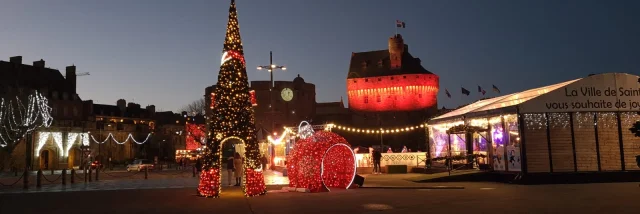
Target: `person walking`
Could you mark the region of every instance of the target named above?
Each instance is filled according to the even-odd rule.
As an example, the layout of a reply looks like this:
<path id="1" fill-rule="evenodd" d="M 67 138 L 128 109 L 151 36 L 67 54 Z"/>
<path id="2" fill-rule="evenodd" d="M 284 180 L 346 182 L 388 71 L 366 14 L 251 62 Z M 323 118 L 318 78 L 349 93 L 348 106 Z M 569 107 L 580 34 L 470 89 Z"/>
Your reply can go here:
<path id="1" fill-rule="evenodd" d="M 381 170 L 380 166 L 381 158 L 382 157 L 381 152 L 376 150 L 376 151 L 373 152 L 373 158 L 374 166 L 373 173 L 376 174 L 381 174 Z"/>
<path id="2" fill-rule="evenodd" d="M 239 153 L 236 152 L 234 155 L 234 161 L 233 159 L 234 167 L 234 174 L 236 179 L 236 183 L 235 186 L 240 186 L 242 182 L 243 163 L 243 160 Z"/>
<path id="3" fill-rule="evenodd" d="M 234 156 L 231 156 L 227 158 L 226 163 L 227 170 L 228 176 L 228 185 L 231 186 L 232 186 L 231 181 L 234 176 Z"/>
<path id="4" fill-rule="evenodd" d="M 266 156 L 264 155 L 262 155 L 260 161 L 261 159 L 262 168 L 263 172 L 267 170 L 267 166 L 268 160 Z"/>

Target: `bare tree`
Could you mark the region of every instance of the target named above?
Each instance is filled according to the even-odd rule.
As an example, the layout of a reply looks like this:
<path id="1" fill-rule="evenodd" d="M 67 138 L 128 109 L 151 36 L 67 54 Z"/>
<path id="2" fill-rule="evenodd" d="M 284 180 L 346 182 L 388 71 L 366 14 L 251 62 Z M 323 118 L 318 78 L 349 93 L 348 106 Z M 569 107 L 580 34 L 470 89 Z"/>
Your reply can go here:
<path id="1" fill-rule="evenodd" d="M 183 107 L 181 110 L 187 112 L 188 115 L 193 116 L 197 115 L 198 114 L 204 115 L 205 114 L 206 106 L 205 99 L 203 98 L 199 98 L 201 99 L 196 100 L 189 104 Z"/>

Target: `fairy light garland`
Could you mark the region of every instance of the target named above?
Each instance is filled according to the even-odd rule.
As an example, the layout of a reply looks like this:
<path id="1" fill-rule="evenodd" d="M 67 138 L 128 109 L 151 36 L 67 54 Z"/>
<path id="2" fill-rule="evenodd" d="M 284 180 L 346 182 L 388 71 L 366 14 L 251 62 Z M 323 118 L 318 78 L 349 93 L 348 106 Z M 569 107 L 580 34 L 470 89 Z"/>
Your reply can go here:
<path id="1" fill-rule="evenodd" d="M 425 122 L 424 124 L 408 126 L 395 128 L 380 128 L 376 129 L 368 128 L 359 128 L 333 124 L 328 124 L 326 129 L 334 129 L 351 132 L 355 133 L 370 134 L 392 134 L 397 133 L 408 132 L 417 130 L 421 130 L 427 125 Z"/>
<path id="2" fill-rule="evenodd" d="M 112 139 L 115 143 L 120 145 L 124 144 L 130 140 L 139 145 L 146 143 L 150 138 L 152 134 L 153 133 L 148 133 L 144 141 L 138 141 L 134 138 L 132 133 L 129 133 L 124 141 L 121 142 L 115 139 L 115 136 L 111 133 L 109 133 L 106 138 L 102 141 L 97 141 L 93 135 L 90 136 L 93 141 L 98 144 L 103 144 L 108 141 L 106 140 Z"/>
<path id="3" fill-rule="evenodd" d="M 38 157 L 40 153 L 40 151 L 44 146 L 49 138 L 49 136 L 52 134 L 49 132 L 41 132 L 39 133 L 38 134 L 38 143 L 35 150 L 35 156 Z"/>
<path id="4" fill-rule="evenodd" d="M 54 142 L 57 145 L 59 149 L 59 151 L 64 151 L 63 145 L 62 134 L 61 132 L 53 132 L 51 135 L 53 136 Z M 64 154 L 64 152 L 60 152 L 60 154 L 58 155 L 63 156 Z"/>
<path id="5" fill-rule="evenodd" d="M 67 157 L 69 153 L 69 151 L 73 145 L 76 141 L 79 134 L 80 133 L 69 133 L 68 132 L 67 137 L 66 147 L 64 151 L 64 156 Z"/>

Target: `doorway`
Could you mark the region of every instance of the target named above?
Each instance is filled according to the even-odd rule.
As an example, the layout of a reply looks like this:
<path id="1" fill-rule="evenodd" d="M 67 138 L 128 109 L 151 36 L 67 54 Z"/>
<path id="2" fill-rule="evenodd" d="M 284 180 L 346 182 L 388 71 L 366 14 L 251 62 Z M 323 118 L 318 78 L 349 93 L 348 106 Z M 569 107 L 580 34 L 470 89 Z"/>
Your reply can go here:
<path id="1" fill-rule="evenodd" d="M 51 152 L 48 150 L 42 150 L 40 153 L 40 169 L 46 170 L 50 169 L 51 161 Z"/>

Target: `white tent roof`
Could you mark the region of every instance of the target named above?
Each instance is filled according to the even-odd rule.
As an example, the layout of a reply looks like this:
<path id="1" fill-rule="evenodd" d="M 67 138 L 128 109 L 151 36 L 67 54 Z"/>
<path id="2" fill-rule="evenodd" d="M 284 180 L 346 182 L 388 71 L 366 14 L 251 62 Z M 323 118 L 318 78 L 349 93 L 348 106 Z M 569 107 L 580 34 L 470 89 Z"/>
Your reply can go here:
<path id="1" fill-rule="evenodd" d="M 484 100 L 480 100 L 468 105 L 437 117 L 431 120 L 440 120 L 449 118 L 460 117 L 470 113 L 487 111 L 497 109 L 513 106 L 517 105 L 542 95 L 582 79 L 582 78 L 577 79 L 537 88 L 501 96 Z"/>

